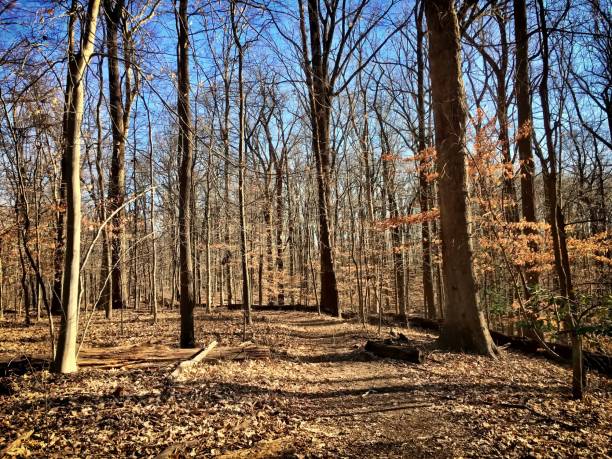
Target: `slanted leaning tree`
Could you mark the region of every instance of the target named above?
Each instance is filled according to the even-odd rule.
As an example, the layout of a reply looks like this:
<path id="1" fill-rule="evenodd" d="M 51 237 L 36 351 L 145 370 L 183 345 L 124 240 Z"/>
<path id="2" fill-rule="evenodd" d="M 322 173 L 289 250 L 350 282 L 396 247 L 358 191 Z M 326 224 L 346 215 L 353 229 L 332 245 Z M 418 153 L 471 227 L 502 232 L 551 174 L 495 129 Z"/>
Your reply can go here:
<path id="1" fill-rule="evenodd" d="M 89 0 L 81 40 L 81 48 L 79 52 L 74 51 L 74 27 L 77 10 L 75 0 L 70 11 L 68 39 L 68 71 L 66 85 L 66 94 L 64 110 L 63 139 L 63 160 L 65 165 L 63 178 L 65 182 L 67 203 L 66 240 L 63 277 L 62 298 L 63 313 L 57 350 L 53 367 L 57 373 L 70 373 L 77 370 L 76 360 L 78 323 L 81 229 L 80 147 L 81 137 L 80 133 L 83 114 L 84 96 L 84 76 L 94 48 L 94 41 L 100 5 L 100 0 Z"/>
<path id="2" fill-rule="evenodd" d="M 492 356 L 497 353 L 483 315 L 479 309 L 475 276 L 473 268 L 473 252 L 470 231 L 470 211 L 468 203 L 468 188 L 466 162 L 466 99 L 461 68 L 461 50 L 459 28 L 453 0 L 434 0 L 425 2 L 425 11 L 429 33 L 429 52 L 430 74 L 435 130 L 435 141 L 438 157 L 437 168 L 439 175 L 439 202 L 442 242 L 443 274 L 446 291 L 445 300 L 445 319 L 440 336 L 440 344 L 446 348 Z"/>

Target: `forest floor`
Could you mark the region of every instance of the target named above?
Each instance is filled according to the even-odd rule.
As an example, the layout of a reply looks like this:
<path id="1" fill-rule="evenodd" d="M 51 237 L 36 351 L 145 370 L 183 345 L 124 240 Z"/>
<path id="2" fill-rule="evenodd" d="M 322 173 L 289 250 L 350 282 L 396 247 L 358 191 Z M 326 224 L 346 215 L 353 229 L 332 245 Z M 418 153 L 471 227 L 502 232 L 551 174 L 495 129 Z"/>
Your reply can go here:
<path id="1" fill-rule="evenodd" d="M 593 374 L 589 375 L 589 394 L 582 403 L 570 400 L 570 370 L 545 360 L 504 350 L 498 360 L 438 351 L 433 345 L 435 336 L 419 329 L 400 330 L 428 350 L 425 363 L 418 365 L 374 357 L 362 350 L 367 339 L 377 337 L 377 328 L 309 313 L 287 312 L 256 312 L 250 340 L 271 349 L 270 359 L 257 360 L 202 362 L 184 371 L 176 381 L 168 377 L 177 363 L 162 363 L 152 367 L 113 369 L 82 367 L 77 374 L 62 376 L 39 370 L 0 379 L 0 457 L 27 457 L 204 457 L 217 456 L 229 458 L 299 457 L 553 457 L 565 456 L 612 457 L 612 380 Z M 177 312 L 164 312 L 155 326 L 146 317 L 130 312 L 124 315 L 124 334 L 120 333 L 119 317 L 109 324 L 101 315 L 93 320 L 87 339 L 87 346 L 105 347 L 129 344 L 176 345 L 179 329 Z M 42 355 L 48 347 L 46 321 L 27 327 L 6 320 L 0 323 L 0 362 L 25 355 Z M 197 310 L 197 339 L 203 346 L 215 339 L 222 345 L 238 345 L 242 339 L 242 313 L 222 311 L 208 315 Z M 388 327 L 382 330 L 386 338 L 390 332 Z"/>

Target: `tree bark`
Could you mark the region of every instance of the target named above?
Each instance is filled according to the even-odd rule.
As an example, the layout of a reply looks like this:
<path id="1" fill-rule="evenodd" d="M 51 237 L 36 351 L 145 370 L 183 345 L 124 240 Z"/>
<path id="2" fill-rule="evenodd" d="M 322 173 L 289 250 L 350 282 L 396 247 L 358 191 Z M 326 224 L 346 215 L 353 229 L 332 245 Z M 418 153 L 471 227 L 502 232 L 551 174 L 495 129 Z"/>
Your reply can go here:
<path id="1" fill-rule="evenodd" d="M 104 0 L 104 7 L 107 29 L 108 75 L 110 116 L 113 141 L 108 196 L 110 213 L 122 207 L 125 197 L 125 146 L 129 113 L 124 106 L 119 65 L 118 34 L 124 11 L 124 0 Z M 125 222 L 125 212 L 122 208 L 114 217 L 112 221 L 111 258 L 112 279 L 111 284 L 111 302 L 114 309 L 124 308 L 127 296 L 125 277 L 123 271 L 123 256 L 126 246 L 124 226 Z"/>
<path id="2" fill-rule="evenodd" d="M 391 149 L 380 108 L 375 106 L 374 108 L 379 125 L 381 138 L 382 154 L 383 183 L 387 200 L 387 204 L 390 217 L 397 220 L 399 217 L 399 210 L 396 197 L 395 182 L 395 169 L 394 158 L 391 157 Z M 408 324 L 406 303 L 404 269 L 404 255 L 402 249 L 402 234 L 400 226 L 397 224 L 391 228 L 391 233 L 392 255 L 396 297 L 399 313 L 403 323 Z"/>
<path id="3" fill-rule="evenodd" d="M 65 168 L 67 215 L 66 227 L 67 233 L 63 277 L 62 300 L 63 313 L 57 350 L 53 367 L 57 373 L 70 373 L 77 370 L 76 358 L 78 325 L 81 221 L 80 158 L 80 131 L 83 114 L 84 86 L 83 81 L 86 69 L 92 54 L 100 4 L 100 0 L 89 0 L 82 37 L 82 46 L 79 53 L 70 52 L 69 57 L 66 104 L 64 108 L 65 120 L 63 136 L 64 144 L 63 161 L 65 161 Z M 74 31 L 70 30 L 69 48 L 71 44 Z M 76 8 L 72 8 L 71 14 L 76 14 Z"/>
<path id="4" fill-rule="evenodd" d="M 318 198 L 320 259 L 320 281 L 321 285 L 320 300 L 320 310 L 330 315 L 341 316 L 331 236 L 331 224 L 330 220 L 331 206 L 330 196 L 331 192 L 331 164 L 332 154 L 330 144 L 330 122 L 331 114 L 332 90 L 327 72 L 328 66 L 323 55 L 321 47 L 319 12 L 319 0 L 308 0 L 308 13 L 311 62 L 307 57 L 305 22 L 303 8 L 300 8 L 301 29 L 303 43 L 305 72 L 309 93 L 313 152 L 315 157 Z"/>
<path id="5" fill-rule="evenodd" d="M 466 163 L 466 117 L 465 96 L 461 68 L 461 53 L 459 29 L 453 0 L 432 0 L 425 3 L 425 10 L 429 32 L 429 57 L 433 107 L 438 158 L 440 219 L 441 223 L 444 284 L 446 289 L 445 308 L 445 321 L 440 334 L 440 344 L 452 350 L 474 352 L 479 354 L 493 356 L 496 349 L 489 334 L 483 314 L 479 309 L 476 284 L 473 268 L 473 254 L 470 230 L 470 215 Z"/>
<path id="6" fill-rule="evenodd" d="M 244 183 L 246 164 L 244 151 L 245 141 L 245 120 L 246 112 L 243 79 L 243 55 L 244 49 L 238 33 L 238 27 L 235 15 L 236 11 L 236 1 L 232 0 L 230 10 L 233 38 L 238 51 L 238 74 L 239 96 L 239 134 L 238 157 L 239 172 L 238 183 L 239 216 L 240 234 L 240 245 L 242 272 L 242 302 L 244 313 L 244 323 L 247 325 L 252 325 L 250 293 L 250 279 L 248 266 L 247 251 L 246 228 L 244 193 Z"/>
<path id="7" fill-rule="evenodd" d="M 417 68 L 417 105 L 418 131 L 417 135 L 419 160 L 419 202 L 421 213 L 429 212 L 430 190 L 430 185 L 427 178 L 430 164 L 426 156 L 427 140 L 425 122 L 425 64 L 424 57 L 423 4 L 421 0 L 416 16 L 417 24 L 417 44 L 416 48 Z M 432 256 L 430 222 L 428 220 L 421 222 L 422 270 L 422 277 L 426 316 L 431 319 L 435 319 L 437 315 L 434 297 L 434 289 L 433 274 L 431 262 Z"/>
<path id="8" fill-rule="evenodd" d="M 104 85 L 103 60 L 100 58 L 98 71 L 99 87 L 99 95 L 96 107 L 96 113 L 95 118 L 97 134 L 95 165 L 96 169 L 99 201 L 98 206 L 98 217 L 101 222 L 105 222 L 107 213 L 106 204 L 104 197 L 105 191 L 105 177 L 102 163 L 103 159 L 103 136 L 101 118 L 101 110 L 104 97 Z M 99 303 L 96 307 L 100 305 L 105 309 L 105 316 L 107 320 L 112 319 L 112 312 L 111 291 L 112 277 L 108 275 L 111 273 L 112 265 L 110 255 L 110 230 L 108 225 L 104 228 L 102 246 L 102 254 L 100 268 L 100 283 L 99 287 L 101 291 Z"/>
<path id="9" fill-rule="evenodd" d="M 578 332 L 576 296 L 574 292 L 566 237 L 564 216 L 558 196 L 557 177 L 558 158 L 553 137 L 549 99 L 548 79 L 550 70 L 549 57 L 548 31 L 546 23 L 545 8 L 543 1 L 538 0 L 539 20 L 541 39 L 542 74 L 539 89 L 542 108 L 542 123 L 544 128 L 547 153 L 547 160 L 544 161 L 541 154 L 545 197 L 547 208 L 547 219 L 550 226 L 555 266 L 561 294 L 567 304 L 565 310 L 564 322 L 570 334 L 572 345 L 572 367 L 573 371 L 572 384 L 573 398 L 582 399 L 587 375 L 584 373 L 582 351 L 582 338 Z"/>
<path id="10" fill-rule="evenodd" d="M 525 0 L 514 0 L 514 18 L 516 49 L 515 89 L 517 106 L 519 133 L 517 142 L 520 164 L 521 190 L 521 206 L 523 218 L 528 222 L 535 223 L 536 219 L 534 177 L 535 169 L 531 146 L 531 137 L 532 121 L 530 91 L 528 49 L 527 17 L 526 4 Z M 538 284 L 538 274 L 528 268 L 527 274 L 528 292 Z M 530 250 L 537 250 L 537 245 L 531 241 Z"/>
<path id="11" fill-rule="evenodd" d="M 181 321 L 180 348 L 195 348 L 194 313 L 193 272 L 191 242 L 191 211 L 192 169 L 193 163 L 191 113 L 189 92 L 190 88 L 189 65 L 189 37 L 187 12 L 188 0 L 180 0 L 177 20 L 178 28 L 178 45 L 177 56 L 178 78 L 178 100 L 177 109 L 179 125 L 179 137 L 178 154 L 181 159 L 179 175 L 179 255 L 180 277 L 180 311 Z"/>
<path id="12" fill-rule="evenodd" d="M 506 24 L 505 12 L 505 8 L 501 8 L 501 11 L 496 14 L 496 19 L 500 35 L 501 47 L 501 58 L 499 64 L 495 66 L 497 100 L 496 107 L 499 130 L 498 137 L 502 153 L 502 158 L 504 162 L 503 175 L 503 200 L 505 217 L 507 222 L 516 222 L 519 220 L 518 213 L 518 208 L 516 200 L 516 191 L 513 176 L 513 166 L 508 133 L 507 96 L 506 80 L 508 69 L 508 42 L 505 28 Z"/>
<path id="13" fill-rule="evenodd" d="M 3 255 L 3 242 L 0 237 L 0 321 L 4 320 L 4 276 Z M 48 320 L 53 320 L 50 316 Z"/>

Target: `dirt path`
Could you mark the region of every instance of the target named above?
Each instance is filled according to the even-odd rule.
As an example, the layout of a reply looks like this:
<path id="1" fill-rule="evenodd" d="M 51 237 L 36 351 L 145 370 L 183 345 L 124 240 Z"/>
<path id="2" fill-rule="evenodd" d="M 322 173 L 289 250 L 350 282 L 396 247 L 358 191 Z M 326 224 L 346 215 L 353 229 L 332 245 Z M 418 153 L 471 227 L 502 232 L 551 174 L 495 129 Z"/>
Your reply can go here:
<path id="1" fill-rule="evenodd" d="M 286 350 L 279 355 L 277 383 L 282 387 L 270 393 L 286 399 L 296 417 L 300 419 L 300 431 L 307 433 L 302 440 L 310 440 L 314 453 L 358 457 L 418 457 L 430 455 L 435 451 L 438 455 L 452 455 L 452 446 L 445 441 L 449 434 L 448 429 L 440 424 L 432 398 L 417 383 L 428 370 L 409 364 L 377 359 L 362 351 L 368 332 L 361 327 L 327 318 L 320 319 L 304 314 L 294 314 L 291 319 L 279 326 L 288 335 Z M 252 391 L 258 393 L 265 389 L 265 383 Z M 427 335 L 413 336 L 425 341 Z M 426 445 L 431 440 L 435 441 L 430 449 Z M 461 430 L 455 429 L 455 435 L 462 435 Z M 251 384 L 259 379 L 250 377 Z M 436 429 L 435 438 L 430 434 Z M 258 376 L 265 378 L 265 373 Z"/>
<path id="2" fill-rule="evenodd" d="M 361 349 L 368 337 L 376 336 L 376 328 L 307 313 L 269 312 L 257 314 L 251 340 L 272 349 L 271 359 L 205 364 L 186 370 L 176 382 L 167 379 L 171 366 L 121 370 L 82 369 L 76 376 L 61 377 L 42 372 L 2 379 L 10 395 L 0 395 L 0 450 L 31 429 L 35 432 L 16 449 L 18 453 L 52 457 L 154 457 L 164 450 L 168 457 L 384 457 L 531 456 L 552 457 L 571 455 L 598 457 L 610 455 L 611 407 L 611 381 L 591 376 L 590 396 L 583 404 L 569 400 L 569 371 L 546 361 L 507 352 L 498 361 L 467 355 L 432 352 L 422 366 L 371 357 Z M 110 328 L 101 318 L 95 322 L 88 344 L 105 347 L 122 343 L 173 343 L 178 333 L 177 314 L 169 313 L 155 326 L 131 313 L 127 318 L 125 336 L 120 336 L 117 322 Z M 203 343 L 214 339 L 227 346 L 241 341 L 241 313 L 224 312 L 198 318 L 198 335 Z M 15 329 L 6 323 L 0 325 L 0 342 L 8 344 L 0 353 L 0 359 L 18 351 L 44 351 L 44 325 Z M 434 336 L 411 329 L 409 337 L 429 347 Z"/>

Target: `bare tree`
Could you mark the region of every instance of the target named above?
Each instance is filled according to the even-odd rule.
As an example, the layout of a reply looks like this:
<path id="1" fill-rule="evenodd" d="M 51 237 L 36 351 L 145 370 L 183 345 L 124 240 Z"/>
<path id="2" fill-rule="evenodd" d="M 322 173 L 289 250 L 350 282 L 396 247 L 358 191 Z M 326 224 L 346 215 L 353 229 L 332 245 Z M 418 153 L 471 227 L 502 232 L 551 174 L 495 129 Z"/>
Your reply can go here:
<path id="1" fill-rule="evenodd" d="M 547 26 L 545 6 L 543 0 L 538 0 L 538 17 L 540 29 L 542 72 L 539 87 L 539 92 L 542 109 L 546 156 L 540 147 L 536 150 L 542 167 L 545 197 L 547 209 L 546 216 L 551 232 L 555 269 L 561 294 L 566 303 L 564 319 L 569 330 L 572 343 L 572 365 L 573 371 L 572 386 L 574 398 L 579 399 L 583 397 L 584 386 L 586 378 L 583 367 L 582 346 L 582 338 L 578 330 L 578 321 L 577 300 L 574 289 L 567 245 L 567 239 L 564 213 L 558 196 L 558 175 L 559 161 L 554 137 L 548 85 L 550 69 L 549 30 Z M 569 4 L 565 8 L 564 14 L 568 12 Z"/>
<path id="2" fill-rule="evenodd" d="M 54 364 L 55 371 L 62 373 L 70 373 L 77 370 L 76 357 L 77 348 L 76 346 L 78 327 L 80 260 L 81 226 L 80 150 L 80 131 L 83 114 L 84 76 L 94 48 L 94 41 L 100 5 L 100 0 L 89 0 L 81 40 L 81 49 L 76 53 L 74 42 L 74 16 L 77 10 L 77 0 L 73 0 L 69 21 L 68 52 L 68 71 L 66 85 L 65 119 L 63 136 L 64 140 L 63 160 L 65 165 L 67 215 L 66 230 L 66 244 L 63 279 L 62 298 L 63 312 L 58 344 Z"/>
<path id="3" fill-rule="evenodd" d="M 250 283 L 248 266 L 245 210 L 244 193 L 244 182 L 246 165 L 245 152 L 245 135 L 246 113 L 243 74 L 244 45 L 241 41 L 238 22 L 241 18 L 236 17 L 237 4 L 236 0 L 232 0 L 230 10 L 232 33 L 234 43 L 237 49 L 238 57 L 238 79 L 239 101 L 239 122 L 238 155 L 239 176 L 238 177 L 238 195 L 241 261 L 242 269 L 242 299 L 244 314 L 244 321 L 245 325 L 252 325 L 250 293 Z M 243 12 L 239 12 L 241 17 Z"/>
<path id="4" fill-rule="evenodd" d="M 347 87 L 355 76 L 373 59 L 377 52 L 400 27 L 396 27 L 390 34 L 386 36 L 368 57 L 362 60 L 355 70 L 345 75 L 348 64 L 356 51 L 393 6 L 393 1 L 382 12 L 374 14 L 361 30 L 364 12 L 369 2 L 364 0 L 353 6 L 339 0 L 325 1 L 323 6 L 319 0 L 307 0 L 307 19 L 304 9 L 303 0 L 299 0 L 302 65 L 305 76 L 308 93 L 309 114 L 312 133 L 312 147 L 317 172 L 320 254 L 321 310 L 329 314 L 341 315 L 334 262 L 331 217 L 331 200 L 333 169 L 335 161 L 335 155 L 330 142 L 330 127 L 333 99 Z"/>
<path id="5" fill-rule="evenodd" d="M 521 193 L 521 206 L 523 218 L 528 222 L 532 223 L 536 222 L 534 175 L 535 170 L 531 145 L 532 121 L 529 72 L 528 49 L 527 16 L 525 0 L 514 0 L 514 18 L 516 49 L 515 89 L 518 115 L 519 133 L 517 141 L 520 161 Z M 527 277 L 529 288 L 527 294 L 538 284 L 538 274 L 533 270 L 528 270 Z M 532 241 L 531 246 L 532 250 L 537 250 L 537 246 Z"/>
<path id="6" fill-rule="evenodd" d="M 181 348 L 188 348 L 195 347 L 194 317 L 194 309 L 195 303 L 193 285 L 193 271 L 191 235 L 191 213 L 193 164 L 192 139 L 192 126 L 190 100 L 189 57 L 189 27 L 187 11 L 188 0 L 180 0 L 176 18 L 178 30 L 177 64 L 178 70 L 178 101 L 177 108 L 179 128 L 178 154 L 181 161 L 179 176 L 179 234 L 180 300 L 181 325 L 180 344 Z"/>
<path id="7" fill-rule="evenodd" d="M 469 226 L 470 220 L 466 166 L 466 117 L 465 96 L 461 68 L 461 50 L 459 38 L 459 27 L 453 0 L 435 0 L 424 3 L 429 33 L 429 50 L 430 72 L 438 160 L 437 165 L 439 176 L 439 195 L 444 283 L 447 293 L 445 299 L 445 321 L 440 334 L 440 342 L 443 346 L 460 351 L 468 351 L 491 356 L 495 355 L 495 348 L 482 313 L 479 309 L 475 277 L 473 267 L 473 251 Z"/>
<path id="8" fill-rule="evenodd" d="M 415 16 L 416 20 L 417 34 L 416 38 L 417 80 L 417 116 L 418 120 L 417 145 L 419 157 L 419 201 L 421 212 L 425 213 L 429 211 L 431 198 L 431 185 L 428 180 L 429 162 L 426 158 L 427 154 L 426 149 L 428 145 L 426 132 L 425 81 L 425 34 L 423 28 L 424 4 L 425 0 L 421 0 L 418 5 L 418 10 Z M 421 223 L 422 273 L 425 307 L 428 318 L 436 318 L 436 307 L 434 299 L 434 288 L 432 266 L 432 234 L 429 220 L 427 219 Z"/>

